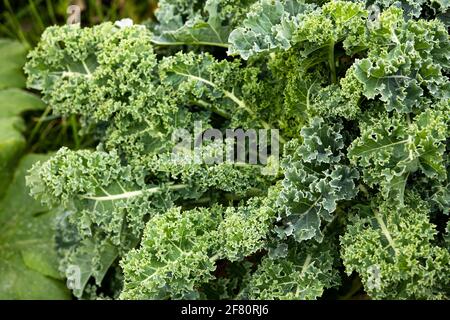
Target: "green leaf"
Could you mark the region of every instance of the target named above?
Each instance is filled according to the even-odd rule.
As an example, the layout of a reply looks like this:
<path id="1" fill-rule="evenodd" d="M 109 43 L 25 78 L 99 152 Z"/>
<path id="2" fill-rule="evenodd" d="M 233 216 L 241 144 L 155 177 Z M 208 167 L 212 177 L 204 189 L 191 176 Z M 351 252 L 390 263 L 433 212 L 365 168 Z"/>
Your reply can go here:
<path id="1" fill-rule="evenodd" d="M 320 118 L 314 118 L 310 126 L 303 128 L 301 132 L 303 142 L 300 146 L 297 141 L 291 141 L 286 148 L 287 152 L 281 166 L 285 171 L 285 177 L 282 183 L 283 187 L 278 202 L 281 212 L 280 218 L 283 224 L 277 228 L 277 232 L 280 237 L 292 236 L 299 242 L 314 238 L 320 242 L 324 239 L 321 230 L 322 221 L 331 222 L 339 200 L 349 200 L 357 195 L 354 180 L 359 178 L 358 170 L 340 163 L 344 157 L 342 150 L 344 146 L 344 140 L 340 132 L 343 127 L 339 124 L 329 125 Z"/>
<path id="2" fill-rule="evenodd" d="M 325 242 L 321 244 L 315 243 L 291 244 L 288 250 L 284 256 L 273 259 L 269 257 L 264 257 L 258 268 L 250 277 L 247 284 L 242 291 L 239 298 L 255 300 L 255 299 L 268 300 L 314 300 L 322 296 L 325 289 L 333 287 L 339 284 L 339 275 L 335 269 L 336 257 L 335 247 L 329 242 Z"/>
<path id="3" fill-rule="evenodd" d="M 17 88 L 25 88 L 25 78 L 22 72 L 22 68 L 25 63 L 26 59 L 26 54 L 27 50 L 21 43 L 8 39 L 0 39 L 0 90 L 2 89 L 14 87 Z"/>
<path id="4" fill-rule="evenodd" d="M 62 276 L 58 273 L 58 257 L 55 249 L 54 232 L 54 226 L 57 210 L 50 211 L 31 198 L 28 194 L 25 184 L 25 176 L 28 170 L 36 161 L 46 159 L 46 156 L 30 155 L 22 159 L 15 174 L 14 179 L 0 205 L 0 299 L 70 299 L 70 294 L 61 280 Z"/>
<path id="5" fill-rule="evenodd" d="M 160 63 L 160 77 L 164 84 L 176 89 L 174 93 L 185 100 L 190 101 L 194 100 L 205 101 L 214 106 L 219 105 L 222 110 L 218 113 L 227 118 L 231 118 L 244 115 L 255 125 L 259 125 L 269 130 L 271 126 L 258 116 L 255 106 L 248 104 L 236 88 L 245 87 L 249 85 L 245 83 L 247 72 L 239 68 L 240 62 L 219 61 L 208 53 L 204 53 L 197 55 L 191 52 L 187 54 L 177 53 L 175 56 L 166 58 Z M 217 108 L 212 110 L 217 112 Z"/>
<path id="6" fill-rule="evenodd" d="M 220 210 L 216 207 L 202 208 L 189 211 L 181 212 L 180 208 L 174 208 L 162 215 L 156 216 L 149 221 L 146 227 L 140 249 L 131 250 L 127 256 L 121 263 L 124 273 L 124 289 L 121 295 L 121 299 L 165 299 L 171 297 L 175 299 L 198 297 L 197 289 L 202 284 L 215 278 L 212 273 L 215 269 L 215 262 L 219 256 L 212 255 L 218 248 L 217 235 L 212 231 L 216 229 L 220 218 Z"/>
<path id="7" fill-rule="evenodd" d="M 429 209 L 424 202 L 414 195 L 407 195 L 406 200 L 406 206 L 402 208 L 389 204 L 381 199 L 377 199 L 369 206 L 351 216 L 346 232 L 341 238 L 341 255 L 348 275 L 355 271 L 360 275 L 365 290 L 373 299 L 448 299 L 450 281 L 448 276 L 450 272 L 450 252 L 446 249 L 436 245 L 436 227 L 429 220 Z"/>
<path id="8" fill-rule="evenodd" d="M 381 9 L 385 9 L 392 5 L 396 5 L 402 8 L 406 17 L 411 18 L 419 18 L 421 14 L 424 10 L 432 10 L 436 12 L 441 12 L 446 13 L 450 5 L 450 2 L 447 0 L 389 0 L 377 0 L 372 3 Z"/>
<path id="9" fill-rule="evenodd" d="M 355 61 L 355 74 L 357 78 L 364 86 L 363 94 L 369 99 L 373 99 L 379 95 L 381 101 L 385 102 L 387 111 L 394 110 L 401 113 L 408 113 L 418 109 L 423 109 L 428 105 L 427 101 L 449 100 L 450 85 L 445 72 L 450 67 L 450 43 L 446 27 L 439 20 L 428 21 L 422 20 L 418 21 L 410 20 L 406 22 L 400 20 L 394 28 L 384 35 L 385 39 L 380 38 L 369 50 L 368 58 Z M 374 32 L 374 39 L 377 39 L 377 32 Z M 381 40 L 385 43 L 380 44 Z"/>
<path id="10" fill-rule="evenodd" d="M 3 195 L 12 177 L 15 167 L 25 148 L 26 142 L 21 133 L 24 129 L 24 123 L 22 119 L 16 117 L 6 118 L 0 118 L 0 200 Z"/>
<path id="11" fill-rule="evenodd" d="M 43 35 L 40 43 L 29 54 L 29 59 L 24 69 L 28 76 L 27 87 L 43 91 L 43 100 L 49 103 L 57 114 L 64 115 L 76 114 L 89 116 L 97 121 L 110 121 L 120 107 L 131 102 L 140 106 L 144 100 L 153 90 L 152 81 L 142 81 L 151 78 L 153 68 L 156 62 L 152 46 L 150 42 L 151 34 L 144 26 L 132 26 L 120 28 L 109 22 L 105 22 L 92 28 L 81 28 L 73 25 L 55 26 L 47 28 Z M 48 55 L 49 50 L 53 51 L 53 55 Z M 117 85 L 104 85 L 108 83 Z"/>
<path id="12" fill-rule="evenodd" d="M 72 151 L 64 147 L 45 162 L 34 165 L 27 180 L 33 196 L 54 207 L 64 206 L 57 230 L 58 253 L 63 257 L 59 270 L 69 278 L 73 267 L 80 270 L 80 287 L 73 292 L 82 299 L 105 298 L 140 299 L 251 299 L 300 299 L 329 298 L 338 293 L 349 298 L 357 288 L 344 292 L 352 280 L 361 281 L 373 298 L 448 298 L 447 216 L 449 205 L 448 178 L 450 121 L 448 76 L 450 64 L 448 32 L 438 18 L 440 7 L 449 0 L 401 1 L 404 10 L 383 0 L 383 11 L 373 22 L 365 1 L 253 0 L 161 0 L 155 13 L 158 21 L 147 26 L 105 23 L 92 27 L 56 26 L 46 29 L 26 66 L 29 87 L 40 90 L 56 116 L 61 115 L 80 120 L 80 133 L 93 138 L 90 150 Z M 226 149 L 221 138 L 202 142 L 202 148 L 192 148 L 205 130 L 216 127 L 218 136 L 228 129 L 279 129 L 285 149 L 283 158 L 269 157 L 268 166 L 246 163 L 246 159 L 214 163 Z M 339 285 L 337 275 L 342 266 L 336 256 L 340 250 L 351 278 Z M 24 262 L 43 272 L 45 265 L 29 251 L 22 254 Z M 378 270 L 388 281 L 381 291 L 372 288 L 372 274 Z M 418 192 L 430 209 L 422 210 L 421 201 L 410 201 L 407 190 Z M 345 232 L 346 242 L 337 248 L 333 236 Z M 261 150 L 276 155 L 279 148 L 272 142 Z M 14 116 L 23 108 L 2 108 Z M 422 15 L 411 19 L 408 5 Z M 225 55 L 226 37 L 230 42 L 228 51 L 241 57 Z M 265 176 L 270 166 L 276 175 Z M 404 251 L 397 256 L 394 247 Z"/>
<path id="13" fill-rule="evenodd" d="M 449 251 L 450 253 L 450 219 L 447 223 L 444 237 L 444 240 L 446 244 L 447 248 Z"/>
<path id="14" fill-rule="evenodd" d="M 302 0 L 260 0 L 251 8 L 241 26 L 232 31 L 229 38 L 230 46 L 228 53 L 231 55 L 238 54 L 245 60 L 256 54 L 277 49 L 286 50 L 296 46 L 300 47 L 303 56 L 314 56 L 310 59 L 316 59 L 322 55 L 321 51 L 325 51 L 325 60 L 328 59 L 327 55 L 329 50 L 333 54 L 335 43 L 344 41 L 344 48 L 350 50 L 355 47 L 363 46 L 363 37 L 365 30 L 363 19 L 368 15 L 360 3 L 354 3 L 347 1 L 332 1 L 325 4 L 321 7 L 306 2 Z"/>
<path id="15" fill-rule="evenodd" d="M 230 34 L 229 41 L 231 45 L 228 52 L 229 55 L 238 54 L 246 60 L 251 56 L 260 52 L 266 51 L 278 48 L 286 50 L 290 48 L 293 36 L 300 22 L 303 13 L 310 11 L 314 8 L 314 5 L 305 4 L 303 1 L 290 0 L 280 1 L 263 0 L 258 2 L 250 8 L 246 18 L 243 22 L 243 26 L 236 29 Z"/>
<path id="16" fill-rule="evenodd" d="M 161 9 L 157 11 L 156 16 L 160 24 L 155 27 L 155 35 L 152 39 L 152 42 L 157 45 L 198 45 L 211 46 L 228 47 L 227 40 L 231 28 L 227 26 L 223 26 L 217 12 L 219 3 L 218 1 L 211 1 L 205 6 L 205 10 L 208 14 L 209 18 L 205 20 L 203 17 L 197 15 L 183 23 L 181 17 L 176 12 L 176 7 L 169 5 L 163 5 Z"/>
<path id="17" fill-rule="evenodd" d="M 371 186 L 380 185 L 384 197 L 402 203 L 407 180 L 409 175 L 419 170 L 428 177 L 440 180 L 447 178 L 443 158 L 445 147 L 446 133 L 448 122 L 447 115 L 439 111 L 428 110 L 417 116 L 413 123 L 408 126 L 399 114 L 389 118 L 385 113 L 377 118 L 370 115 L 366 115 L 370 119 L 361 122 L 361 137 L 357 138 L 350 147 L 348 155 L 350 160 L 355 164 L 359 165 L 362 169 L 365 182 Z"/>
<path id="18" fill-rule="evenodd" d="M 240 20 L 244 14 L 248 9 L 249 5 L 257 0 L 212 0 L 200 1 L 196 0 L 192 1 L 181 0 L 161 0 L 159 3 L 159 8 L 155 13 L 158 23 L 150 26 L 154 34 L 152 39 L 152 43 L 163 46 L 183 45 L 228 47 L 228 38 L 231 31 Z"/>
<path id="19" fill-rule="evenodd" d="M 68 251 L 60 249 L 60 252 L 66 256 L 60 266 L 60 271 L 61 269 L 69 280 L 74 276 L 79 278 L 73 278 L 74 282 L 69 286 L 75 296 L 79 298 L 82 298 L 87 285 L 91 278 L 94 278 L 97 285 L 101 286 L 103 280 L 106 274 L 118 256 L 118 251 L 116 247 L 109 243 L 93 237 L 90 239 L 85 239 L 72 248 Z"/>
<path id="20" fill-rule="evenodd" d="M 23 79 L 23 74 L 21 69 L 25 61 L 25 56 L 26 50 L 20 43 L 8 40 L 0 39 L 0 199 L 4 193 L 13 175 L 14 169 L 24 150 L 26 143 L 21 133 L 25 130 L 25 125 L 20 116 L 24 111 L 33 110 L 40 110 L 45 108 L 44 103 L 36 96 L 17 88 L 24 86 L 22 81 L 16 81 L 17 78 Z"/>
<path id="21" fill-rule="evenodd" d="M 241 205 L 237 207 L 228 207 L 224 214 L 223 220 L 219 225 L 217 229 L 221 245 L 219 251 L 223 257 L 231 261 L 241 261 L 247 257 L 265 248 L 274 223 L 276 218 L 276 202 L 279 192 L 278 188 L 269 189 L 268 197 L 254 198 L 250 199 L 246 205 Z"/>
<path id="22" fill-rule="evenodd" d="M 25 111 L 40 110 L 45 109 L 45 104 L 37 96 L 22 90 L 15 88 L 9 88 L 11 89 L 0 90 L 0 118 L 19 116 Z"/>

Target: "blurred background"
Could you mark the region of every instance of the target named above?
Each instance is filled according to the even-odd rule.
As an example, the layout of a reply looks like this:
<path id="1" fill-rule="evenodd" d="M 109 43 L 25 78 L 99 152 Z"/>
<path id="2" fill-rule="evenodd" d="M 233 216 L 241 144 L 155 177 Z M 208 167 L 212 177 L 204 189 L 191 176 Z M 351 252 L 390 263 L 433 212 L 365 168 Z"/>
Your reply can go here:
<path id="1" fill-rule="evenodd" d="M 18 39 L 29 47 L 35 45 L 45 28 L 51 25 L 66 23 L 67 17 L 67 8 L 71 5 L 78 5 L 81 9 L 81 24 L 84 26 L 90 26 L 105 21 L 115 21 L 124 18 L 130 18 L 136 22 L 140 22 L 154 18 L 153 13 L 157 6 L 157 0 L 112 0 L 108 1 L 99 0 L 1 0 L 0 31 L 0 38 L 9 38 Z"/>

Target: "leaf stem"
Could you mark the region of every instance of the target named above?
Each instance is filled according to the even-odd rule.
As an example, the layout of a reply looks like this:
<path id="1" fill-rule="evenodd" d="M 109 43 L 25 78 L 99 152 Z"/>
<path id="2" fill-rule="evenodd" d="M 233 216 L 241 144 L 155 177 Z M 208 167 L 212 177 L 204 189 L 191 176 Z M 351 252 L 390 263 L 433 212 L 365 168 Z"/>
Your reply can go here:
<path id="1" fill-rule="evenodd" d="M 334 41 L 332 41 L 329 46 L 328 57 L 328 61 L 331 73 L 331 81 L 333 84 L 337 83 L 336 68 L 335 58 L 334 49 L 335 44 Z"/>
<path id="2" fill-rule="evenodd" d="M 208 103 L 202 100 L 196 100 L 191 102 L 192 104 L 203 108 L 208 109 L 220 116 L 228 120 L 232 118 L 230 116 L 227 112 L 216 107 L 211 105 Z"/>
<path id="3" fill-rule="evenodd" d="M 395 244 L 393 240 L 387 227 L 379 213 L 376 211 L 374 211 L 374 214 L 376 219 L 379 224 L 383 234 L 386 238 L 387 239 L 389 244 L 393 249 L 396 255 L 398 254 Z"/>
<path id="4" fill-rule="evenodd" d="M 311 262 L 312 257 L 311 254 L 308 254 L 306 258 L 302 267 L 301 275 L 303 275 L 307 270 Z"/>
<path id="5" fill-rule="evenodd" d="M 89 200 L 100 201 L 113 201 L 117 200 L 128 199 L 140 196 L 144 194 L 144 193 L 151 194 L 157 193 L 163 189 L 164 188 L 158 187 L 148 189 L 135 191 L 129 191 L 119 194 L 96 197 L 98 196 L 90 196 L 82 195 L 81 198 Z M 184 189 L 188 187 L 188 185 L 182 184 L 178 185 L 173 185 L 168 187 L 168 189 L 173 191 L 178 190 Z"/>
<path id="6" fill-rule="evenodd" d="M 165 46 L 174 46 L 191 45 L 208 46 L 212 46 L 224 48 L 228 48 L 230 44 L 225 43 L 209 42 L 201 41 L 193 42 L 170 42 L 153 39 L 152 38 L 151 42 L 156 45 Z"/>
<path id="7" fill-rule="evenodd" d="M 78 149 L 80 148 L 80 140 L 78 132 L 78 124 L 75 115 L 71 115 L 69 120 L 71 127 L 74 140 L 75 144 L 75 148 Z"/>
<path id="8" fill-rule="evenodd" d="M 48 114 L 50 113 L 51 109 L 48 105 L 47 107 L 43 113 L 34 127 L 31 133 L 29 139 L 28 137 L 28 141 L 29 147 L 33 141 L 41 126 Z"/>

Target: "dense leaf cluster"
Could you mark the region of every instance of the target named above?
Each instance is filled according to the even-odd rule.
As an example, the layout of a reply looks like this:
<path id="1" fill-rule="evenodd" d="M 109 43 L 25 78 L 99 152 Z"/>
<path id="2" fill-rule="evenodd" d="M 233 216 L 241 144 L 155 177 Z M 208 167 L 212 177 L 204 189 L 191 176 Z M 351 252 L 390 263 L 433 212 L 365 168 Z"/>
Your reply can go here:
<path id="1" fill-rule="evenodd" d="M 445 21 L 447 1 L 374 1 L 379 11 L 373 12 L 373 1 L 234 0 L 161 0 L 156 23 L 127 26 L 107 22 L 91 28 L 64 26 L 47 28 L 25 67 L 29 87 L 40 90 L 55 114 L 79 116 L 83 135 L 94 135 L 99 143 L 90 150 L 61 149 L 47 161 L 33 166 L 27 179 L 32 195 L 47 205 L 66 208 L 58 226 L 57 242 L 63 274 L 74 264 L 81 268 L 81 287 L 74 290 L 75 296 L 85 298 L 108 297 L 124 299 L 314 299 L 328 295 L 348 295 L 348 285 L 358 277 L 363 288 L 350 288 L 352 294 L 364 292 L 374 299 L 449 299 L 450 277 L 449 217 L 450 203 L 450 82 L 450 43 Z M 200 120 L 204 129 L 280 129 L 283 152 L 279 163 L 272 163 L 276 174 L 265 175 L 264 166 L 244 163 L 193 161 L 208 158 L 218 147 L 213 143 L 205 145 L 201 156 L 189 150 L 180 158 L 173 157 L 174 135 L 180 127 L 192 132 Z"/>

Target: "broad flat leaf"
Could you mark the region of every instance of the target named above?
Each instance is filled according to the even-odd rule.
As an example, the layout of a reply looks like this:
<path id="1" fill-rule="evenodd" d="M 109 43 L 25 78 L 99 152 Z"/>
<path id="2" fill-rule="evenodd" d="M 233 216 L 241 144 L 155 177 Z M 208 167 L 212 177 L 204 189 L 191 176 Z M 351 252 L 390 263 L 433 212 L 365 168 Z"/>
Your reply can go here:
<path id="1" fill-rule="evenodd" d="M 28 195 L 28 189 L 25 185 L 25 177 L 29 168 L 38 160 L 45 160 L 48 156 L 34 155 L 28 155 L 22 159 L 16 172 L 13 180 L 4 198 L 0 203 L 0 299 L 70 299 L 70 294 L 61 280 L 62 278 L 57 269 L 58 265 L 58 259 L 55 248 L 53 225 L 55 221 L 57 211 L 49 211 Z"/>
<path id="2" fill-rule="evenodd" d="M 7 39 L 0 39 L 0 89 L 8 88 L 12 87 L 25 88 L 25 78 L 22 72 L 22 68 L 25 63 L 26 59 L 26 48 L 21 44 L 19 42 Z"/>
<path id="3" fill-rule="evenodd" d="M 10 89 L 0 90 L 0 118 L 10 117 L 15 116 L 20 116 L 22 112 L 32 110 L 41 110 L 45 109 L 45 105 L 43 101 L 37 96 L 22 90 L 15 88 L 8 88 Z"/>
<path id="4" fill-rule="evenodd" d="M 22 119 L 17 117 L 5 118 L 0 118 L 0 200 L 4 193 L 12 177 L 16 165 L 21 156 L 26 144 L 26 142 L 20 131 L 25 127 Z"/>
<path id="5" fill-rule="evenodd" d="M 25 61 L 25 48 L 19 43 L 7 40 L 0 39 L 0 198 L 1 198 L 11 178 L 18 161 L 25 147 L 25 141 L 21 134 L 25 127 L 23 121 L 19 117 L 21 113 L 27 110 L 39 110 L 45 108 L 45 104 L 36 96 L 13 86 L 24 87 L 24 82 L 15 80 L 17 74 L 22 80 L 23 74 L 21 69 Z M 10 78 L 12 81 L 8 82 Z"/>

